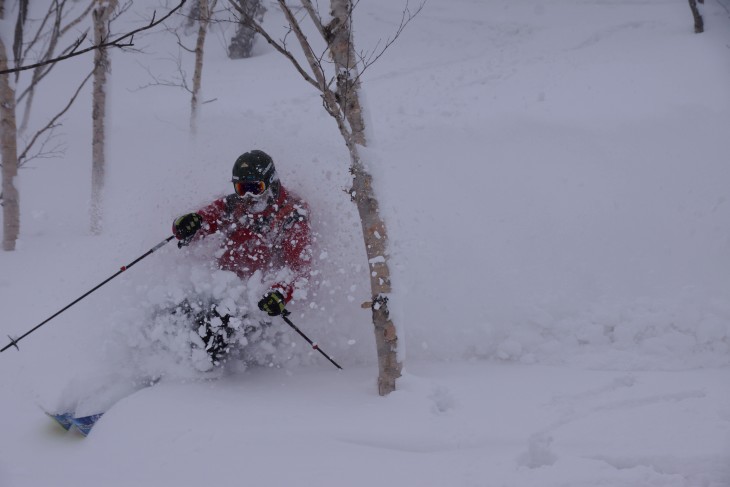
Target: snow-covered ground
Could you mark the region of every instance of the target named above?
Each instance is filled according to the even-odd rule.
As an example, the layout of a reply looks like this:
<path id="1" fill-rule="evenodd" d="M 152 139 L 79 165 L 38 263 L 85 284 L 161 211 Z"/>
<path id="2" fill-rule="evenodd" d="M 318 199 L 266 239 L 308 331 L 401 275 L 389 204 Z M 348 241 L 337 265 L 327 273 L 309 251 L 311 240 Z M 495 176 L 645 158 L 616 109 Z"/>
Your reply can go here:
<path id="1" fill-rule="evenodd" d="M 730 7 L 725 0 L 707 0 L 702 7 L 708 32 L 695 36 L 688 6 L 683 1 L 497 0 L 431 0 L 386 54 L 364 74 L 364 88 L 371 121 L 373 170 L 391 235 L 395 293 L 392 302 L 403 346 L 405 373 L 397 391 L 384 399 L 376 395 L 374 344 L 368 312 L 359 305 L 368 299 L 367 271 L 356 212 L 347 195 L 347 153 L 319 98 L 280 55 L 260 41 L 251 60 L 232 62 L 224 54 L 231 26 L 215 26 L 208 39 L 203 106 L 197 138 L 188 133 L 188 93 L 170 88 L 148 86 L 151 72 L 161 78 L 175 73 L 175 40 L 159 32 L 136 39 L 143 54 L 114 53 L 104 235 L 88 236 L 90 101 L 79 100 L 62 127 L 69 144 L 63 159 L 33 161 L 19 176 L 23 225 L 17 252 L 0 254 L 0 334 L 18 336 L 168 236 L 172 219 L 229 190 L 230 165 L 241 152 L 258 147 L 273 155 L 284 182 L 310 202 L 317 239 L 318 277 L 306 302 L 292 304 L 293 319 L 345 368 L 338 372 L 293 333 L 272 367 L 229 367 L 222 376 L 210 381 L 139 339 L 148 311 L 193 285 L 219 285 L 222 277 L 201 275 L 207 248 L 177 250 L 171 243 L 124 274 L 0 356 L 2 431 L 0 438 L 0 486 L 195 486 L 203 484 L 395 486 L 730 486 L 730 210 L 727 159 L 730 119 Z M 88 438 L 61 431 L 39 409 L 75 401 L 87 408 L 144 373 L 165 375 L 159 384 L 127 396 L 111 408 Z M 375 0 L 358 4 L 355 22 L 357 47 L 371 50 L 398 28 L 403 1 Z M 37 122 L 64 104 L 63 98 L 89 70 L 91 58 L 78 58 L 58 67 L 53 87 L 36 98 Z M 126 23 L 150 18 L 152 2 L 134 7 Z M 275 30 L 284 23 L 272 1 L 264 24 Z"/>

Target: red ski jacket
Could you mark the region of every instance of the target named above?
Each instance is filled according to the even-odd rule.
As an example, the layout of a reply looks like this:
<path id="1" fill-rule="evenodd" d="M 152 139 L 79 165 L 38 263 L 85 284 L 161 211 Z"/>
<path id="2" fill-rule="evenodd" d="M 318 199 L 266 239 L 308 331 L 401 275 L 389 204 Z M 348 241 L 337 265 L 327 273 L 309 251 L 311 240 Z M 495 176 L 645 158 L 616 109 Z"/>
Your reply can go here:
<path id="1" fill-rule="evenodd" d="M 241 278 L 249 278 L 259 269 L 265 276 L 283 270 L 280 280 L 270 287 L 281 292 L 287 302 L 292 298 L 295 288 L 308 277 L 311 264 L 311 233 L 308 216 L 308 207 L 301 199 L 280 186 L 278 199 L 261 212 L 253 213 L 248 203 L 237 195 L 232 194 L 217 200 L 196 212 L 202 217 L 203 222 L 198 234 L 202 236 L 220 233 L 226 237 L 221 244 L 222 252 L 217 260 L 221 269 L 233 271 Z"/>

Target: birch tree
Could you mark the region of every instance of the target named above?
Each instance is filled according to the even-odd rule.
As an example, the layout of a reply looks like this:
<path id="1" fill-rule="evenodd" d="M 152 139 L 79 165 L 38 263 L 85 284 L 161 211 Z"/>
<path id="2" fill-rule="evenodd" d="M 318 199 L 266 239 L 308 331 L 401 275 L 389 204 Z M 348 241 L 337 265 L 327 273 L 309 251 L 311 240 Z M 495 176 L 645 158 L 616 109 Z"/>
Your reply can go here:
<path id="1" fill-rule="evenodd" d="M 3 207 L 3 250 L 14 250 L 20 229 L 20 199 L 16 181 L 19 169 L 26 163 L 34 159 L 58 156 L 62 153 L 62 144 L 54 142 L 54 130 L 60 125 L 59 121 L 75 101 L 90 75 L 82 81 L 64 108 L 24 140 L 23 149 L 19 141 L 19 131 L 17 125 L 17 108 L 20 101 L 27 95 L 25 110 L 22 123 L 27 125 L 33 93 L 50 70 L 50 64 L 42 71 L 36 68 L 29 83 L 23 83 L 21 70 L 14 68 L 21 65 L 26 58 L 36 56 L 41 50 L 40 58 L 48 58 L 65 29 L 60 28 L 63 9 L 66 4 L 66 0 L 54 1 L 41 21 L 28 21 L 28 0 L 17 3 L 17 20 L 13 29 L 12 62 L 15 67 L 9 65 L 11 61 L 6 38 L 0 38 L 0 128 L 3 185 L 0 197 Z M 29 30 L 25 23 L 38 26 L 33 35 L 27 35 Z M 69 23 L 66 27 L 78 22 L 88 11 Z M 4 17 L 6 9 L 3 1 L 0 18 Z M 42 39 L 46 39 L 46 46 L 41 48 Z"/>
<path id="2" fill-rule="evenodd" d="M 102 229 L 102 203 L 106 161 L 105 160 L 105 122 L 107 101 L 106 92 L 107 75 L 110 71 L 109 53 L 107 47 L 94 50 L 93 90 L 92 101 L 92 152 L 91 203 L 90 207 L 91 229 L 92 234 L 100 234 Z M 94 41 L 97 46 L 103 44 L 109 38 L 109 22 L 118 0 L 97 0 L 93 12 L 94 34 Z"/>
<path id="3" fill-rule="evenodd" d="M 133 30 L 117 36 L 113 38 L 109 37 L 103 43 L 97 44 L 93 44 L 85 48 L 80 48 L 87 36 L 86 32 L 79 37 L 59 55 L 52 58 L 24 64 L 19 64 L 13 67 L 8 67 L 5 69 L 0 69 L 0 74 L 12 73 L 16 73 L 59 62 L 91 52 L 101 49 L 105 49 L 111 47 L 115 47 L 123 50 L 134 46 L 134 36 L 139 33 L 150 30 L 164 22 L 182 8 L 187 0 L 180 0 L 179 4 L 167 12 L 164 16 L 157 18 L 156 11 L 149 23 Z M 125 5 L 131 5 L 130 2 Z"/>
<path id="4" fill-rule="evenodd" d="M 288 58 L 300 75 L 320 93 L 324 108 L 335 121 L 349 153 L 350 169 L 353 179 L 349 192 L 358 210 L 370 274 L 371 301 L 367 304 L 371 307 L 379 365 L 378 390 L 380 395 L 385 395 L 395 390 L 402 366 L 398 358 L 398 335 L 390 314 L 391 285 L 388 250 L 388 232 L 373 185 L 373 179 L 367 167 L 361 151 L 367 143 L 360 99 L 360 75 L 371 63 L 362 56 L 356 56 L 353 41 L 352 22 L 353 4 L 351 0 L 331 0 L 331 21 L 325 25 L 311 0 L 302 0 L 302 4 L 325 43 L 327 52 L 334 65 L 334 74 L 328 75 L 327 64 L 316 52 L 306 36 L 299 21 L 284 0 L 276 0 L 304 54 L 307 64 L 301 64 L 284 42 L 275 40 L 252 16 L 238 6 L 234 0 L 230 0 L 231 4 L 245 22 L 261 35 L 281 54 Z M 405 11 L 396 37 L 421 8 L 414 13 Z M 392 39 L 386 42 L 386 48 L 392 43 Z"/>
<path id="5" fill-rule="evenodd" d="M 199 97 L 201 88 L 206 34 L 211 20 L 211 13 L 215 6 L 218 0 L 198 0 L 198 31 L 195 51 L 195 64 L 191 95 L 191 105 L 190 128 L 192 134 L 195 134 L 197 130 L 197 120 L 200 103 Z"/>
<path id="6" fill-rule="evenodd" d="M 19 195 L 16 185 L 16 180 L 18 169 L 15 89 L 9 73 L 0 74 L 0 155 L 2 159 L 2 195 L 3 217 L 3 251 L 14 251 L 19 233 L 20 226 L 19 203 Z M 8 50 L 0 34 L 0 70 L 8 70 Z M 5 0 L 0 0 L 0 21 L 4 20 L 5 12 Z"/>
<path id="7" fill-rule="evenodd" d="M 360 86 L 357 59 L 354 47 L 352 29 L 352 14 L 353 6 L 351 0 L 332 0 L 331 6 L 332 21 L 326 27 L 322 25 L 314 10 L 310 0 L 302 1 L 310 13 L 322 35 L 331 39 L 330 52 L 335 64 L 337 81 L 336 86 L 336 92 L 339 99 L 343 101 L 342 111 L 350 126 L 354 142 L 359 145 L 366 147 L 365 128 L 359 94 Z"/>
<path id="8" fill-rule="evenodd" d="M 30 0 L 21 0 L 12 4 L 17 6 L 17 19 L 14 29 L 7 21 L 3 23 L 0 33 L 0 157 L 2 161 L 2 187 L 0 191 L 0 204 L 3 208 L 3 250 L 14 250 L 20 229 L 20 200 L 16 182 L 18 171 L 28 162 L 34 159 L 52 157 L 62 154 L 62 143 L 52 142 L 55 138 L 53 132 L 61 123 L 61 119 L 68 111 L 93 73 L 89 73 L 80 83 L 64 107 L 31 135 L 23 138 L 24 144 L 19 142 L 16 116 L 18 103 L 26 97 L 25 124 L 31 112 L 32 99 L 34 91 L 56 63 L 90 52 L 112 47 L 123 49 L 133 46 L 134 35 L 156 27 L 182 8 L 187 0 L 180 0 L 178 5 L 159 18 L 153 17 L 147 24 L 110 39 L 107 26 L 99 25 L 103 32 L 94 44 L 85 48 L 81 47 L 87 37 L 87 31 L 83 33 L 58 53 L 54 54 L 62 36 L 85 18 L 91 8 L 107 2 L 93 0 L 80 15 L 63 25 L 69 11 L 63 9 L 70 3 L 66 0 L 54 0 L 50 2 L 46 13 L 37 20 L 29 19 L 27 13 Z M 0 21 L 5 20 L 9 2 L 0 0 Z M 32 70 L 33 74 L 29 83 L 23 82 L 23 73 Z M 29 34 L 32 29 L 26 27 L 25 23 L 38 28 Z"/>
<path id="9" fill-rule="evenodd" d="M 237 27 L 235 35 L 232 37 L 228 47 L 228 55 L 230 59 L 243 59 L 251 57 L 255 39 L 256 31 L 247 25 L 246 21 L 239 21 Z M 246 16 L 241 16 L 241 19 L 248 17 L 254 18 L 257 22 L 262 23 L 266 10 L 261 0 L 237 0 L 239 7 L 246 12 Z"/>
<path id="10" fill-rule="evenodd" d="M 698 6 L 697 7 L 698 0 L 689 0 L 689 4 L 691 11 L 693 15 L 694 25 L 694 29 L 695 33 L 700 33 L 704 32 L 704 22 L 700 12 Z M 700 4 L 704 3 L 704 0 L 699 0 Z"/>
<path id="11" fill-rule="evenodd" d="M 27 44 L 26 51 L 30 50 L 35 44 L 39 43 L 42 37 L 48 36 L 48 40 L 40 57 L 41 61 L 51 59 L 55 55 L 60 39 L 68 32 L 86 18 L 94 5 L 95 0 L 90 1 L 86 9 L 68 23 L 64 24 L 65 11 L 67 0 L 53 1 L 49 8 L 34 35 Z M 39 84 L 51 71 L 56 63 L 52 63 L 38 66 L 32 70 L 32 78 L 29 84 L 17 97 L 18 105 L 25 99 L 25 104 L 19 130 L 23 134 L 27 129 L 36 88 Z M 50 29 L 47 29 L 47 24 L 50 24 Z"/>

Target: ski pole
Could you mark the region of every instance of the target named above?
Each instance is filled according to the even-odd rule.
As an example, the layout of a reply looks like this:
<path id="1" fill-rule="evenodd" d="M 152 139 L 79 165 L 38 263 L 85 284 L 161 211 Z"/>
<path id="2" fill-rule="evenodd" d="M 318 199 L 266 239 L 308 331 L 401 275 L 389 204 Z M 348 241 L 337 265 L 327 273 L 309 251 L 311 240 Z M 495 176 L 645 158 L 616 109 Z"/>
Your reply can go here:
<path id="1" fill-rule="evenodd" d="M 339 369 L 342 370 L 342 367 L 339 365 L 329 356 L 314 342 L 305 335 L 293 322 L 289 320 L 288 316 L 291 313 L 285 309 L 284 309 L 281 315 L 285 322 L 291 327 L 311 345 L 313 349 L 318 351 L 334 365 Z"/>
<path id="2" fill-rule="evenodd" d="M 13 339 L 12 337 L 8 336 L 10 343 L 1 349 L 0 352 L 3 352 L 12 346 L 19 350 L 17 343 L 24 338 L 45 324 L 83 299 L 122 273 L 172 240 L 176 237 L 174 235 L 167 238 L 127 265 L 121 267 L 119 271 L 102 282 L 89 291 L 72 302 L 18 338 Z"/>

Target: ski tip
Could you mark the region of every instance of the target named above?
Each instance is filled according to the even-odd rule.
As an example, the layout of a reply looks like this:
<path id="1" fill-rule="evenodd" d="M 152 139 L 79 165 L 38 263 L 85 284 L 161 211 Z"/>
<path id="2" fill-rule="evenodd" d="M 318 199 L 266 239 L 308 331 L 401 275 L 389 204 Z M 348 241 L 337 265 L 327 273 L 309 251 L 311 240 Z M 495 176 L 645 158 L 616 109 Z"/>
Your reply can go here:
<path id="1" fill-rule="evenodd" d="M 89 434 L 96 423 L 103 415 L 102 413 L 81 417 L 74 417 L 73 413 L 55 413 L 44 410 L 44 413 L 51 418 L 66 431 L 73 429 L 79 432 L 85 437 Z"/>
<path id="2" fill-rule="evenodd" d="M 72 423 L 80 433 L 84 436 L 88 436 L 92 429 L 96 423 L 103 415 L 103 413 L 99 413 L 83 417 L 73 418 L 69 419 Z"/>
<path id="3" fill-rule="evenodd" d="M 64 430 L 68 431 L 73 425 L 72 419 L 72 415 L 68 413 L 52 413 L 45 411 L 45 414 L 56 421 L 57 424 L 61 426 Z"/>

